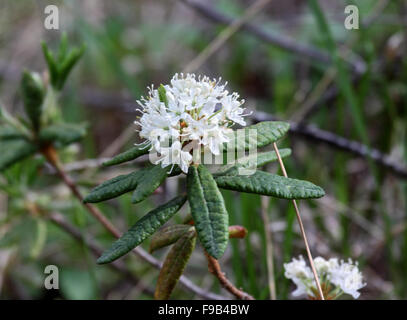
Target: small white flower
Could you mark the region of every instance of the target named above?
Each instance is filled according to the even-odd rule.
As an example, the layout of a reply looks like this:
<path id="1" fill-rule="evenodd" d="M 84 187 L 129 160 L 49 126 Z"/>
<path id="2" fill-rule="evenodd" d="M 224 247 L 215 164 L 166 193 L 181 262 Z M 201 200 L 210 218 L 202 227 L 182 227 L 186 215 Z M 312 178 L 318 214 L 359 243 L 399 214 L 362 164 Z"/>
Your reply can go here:
<path id="1" fill-rule="evenodd" d="M 365 286 L 362 275 L 358 268 L 357 263 L 353 264 L 352 260 L 349 259 L 347 263 L 343 261 L 339 262 L 337 258 L 332 258 L 328 260 L 321 257 L 315 257 L 314 263 L 321 285 L 325 291 L 324 295 L 331 299 L 338 297 L 343 293 L 349 294 L 356 300 L 360 295 L 359 290 Z M 297 288 L 292 294 L 294 296 L 307 295 L 315 297 L 316 285 L 311 269 L 306 264 L 302 256 L 298 259 L 294 258 L 292 262 L 284 264 L 285 272 L 285 277 L 292 280 L 296 284 Z"/>
<path id="2" fill-rule="evenodd" d="M 314 264 L 317 272 L 320 276 L 321 275 L 328 272 L 330 268 L 330 262 L 321 257 L 316 257 L 314 260 Z"/>
<path id="3" fill-rule="evenodd" d="M 300 256 L 299 259 L 293 258 L 292 262 L 284 264 L 285 273 L 284 274 L 287 279 L 291 279 L 296 285 L 297 287 L 295 291 L 292 292 L 293 296 L 299 296 L 312 293 L 309 287 L 309 282 L 312 282 L 312 272 L 310 268 L 306 264 L 302 256 Z"/>
<path id="4" fill-rule="evenodd" d="M 344 293 L 351 295 L 355 300 L 361 295 L 358 291 L 366 285 L 363 281 L 362 275 L 358 268 L 357 263 L 353 264 L 351 259 L 349 259 L 348 262 L 341 261 L 341 263 L 336 265 L 334 268 L 330 269 L 330 281 L 334 284 L 341 288 Z"/>
<path id="5" fill-rule="evenodd" d="M 172 147 L 165 148 L 161 148 L 161 152 L 162 156 L 157 162 L 162 164 L 162 167 L 165 167 L 171 164 L 175 164 L 179 165 L 181 169 L 185 172 L 187 172 L 189 164 L 192 159 L 192 155 L 188 152 L 184 151 L 182 151 L 182 147 L 180 142 L 179 141 L 175 141 L 171 146 Z"/>
<path id="6" fill-rule="evenodd" d="M 159 152 L 161 156 L 157 163 L 161 163 L 162 167 L 178 164 L 182 171 L 186 173 L 193 160 L 192 156 L 193 150 L 187 149 L 187 145 L 208 150 L 215 155 L 219 154 L 223 143 L 229 142 L 228 134 L 231 130 L 230 126 L 235 123 L 245 125 L 242 105 L 245 100 L 239 100 L 239 95 L 235 93 L 229 94 L 225 88 L 226 84 L 220 84 L 220 80 L 211 80 L 207 77 L 197 77 L 192 74 L 175 74 L 168 85 L 164 85 L 166 101 L 161 101 L 159 91 L 153 87 L 149 88 L 149 98 L 143 98 L 137 103 L 142 107 L 140 120 L 134 122 L 140 126 L 139 136 L 146 139 L 151 143 L 151 150 Z"/>

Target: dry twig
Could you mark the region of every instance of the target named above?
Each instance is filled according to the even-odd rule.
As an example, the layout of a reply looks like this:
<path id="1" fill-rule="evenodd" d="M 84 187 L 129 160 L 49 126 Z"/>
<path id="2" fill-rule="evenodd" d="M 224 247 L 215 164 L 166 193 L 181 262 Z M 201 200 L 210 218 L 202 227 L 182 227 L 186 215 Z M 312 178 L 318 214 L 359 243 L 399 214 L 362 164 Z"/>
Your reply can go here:
<path id="1" fill-rule="evenodd" d="M 245 300 L 254 300 L 254 298 L 250 295 L 243 291 L 237 288 L 230 282 L 222 271 L 220 266 L 217 260 L 212 257 L 205 251 L 205 255 L 208 261 L 208 270 L 216 277 L 217 277 L 221 285 L 238 299 Z"/>

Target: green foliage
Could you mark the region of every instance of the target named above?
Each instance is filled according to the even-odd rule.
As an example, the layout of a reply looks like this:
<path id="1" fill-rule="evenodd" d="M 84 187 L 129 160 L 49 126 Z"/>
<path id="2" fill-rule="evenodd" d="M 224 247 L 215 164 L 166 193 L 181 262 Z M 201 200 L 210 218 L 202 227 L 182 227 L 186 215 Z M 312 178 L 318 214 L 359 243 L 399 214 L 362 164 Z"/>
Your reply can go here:
<path id="1" fill-rule="evenodd" d="M 106 251 L 103 254 L 97 261 L 100 264 L 108 263 L 113 261 L 127 253 L 137 246 L 167 222 L 183 205 L 186 201 L 186 196 L 178 196 L 167 203 L 162 205 L 148 213 L 142 218 L 132 227 L 125 233 Z"/>
<path id="2" fill-rule="evenodd" d="M 187 180 L 188 201 L 191 208 L 191 213 L 194 220 L 199 239 L 206 251 L 212 256 L 217 259 L 222 256 L 227 246 L 228 238 L 228 214 L 226 210 L 223 198 L 212 175 L 205 166 L 199 165 L 198 167 L 192 166 L 189 169 Z"/>
<path id="3" fill-rule="evenodd" d="M 141 177 L 142 177 L 145 169 L 143 169 L 138 171 L 130 173 L 131 174 L 121 175 L 104 182 L 98 186 L 93 189 L 84 199 L 84 203 L 94 203 L 114 198 L 118 196 L 131 191 L 135 189 L 137 186 Z"/>
<path id="4" fill-rule="evenodd" d="M 103 163 L 104 166 L 110 166 L 119 164 L 133 160 L 149 152 L 149 145 L 144 145 L 140 146 L 137 146 L 133 147 L 126 151 L 122 153 Z"/>
<path id="5" fill-rule="evenodd" d="M 158 279 L 154 296 L 158 300 L 165 300 L 169 298 L 184 270 L 195 247 L 196 239 L 196 235 L 194 230 L 186 232 L 182 237 L 179 238 L 171 249 L 166 257 L 160 272 Z"/>
<path id="6" fill-rule="evenodd" d="M 159 249 L 172 244 L 178 240 L 182 236 L 187 232 L 194 229 L 194 227 L 188 225 L 182 224 L 178 224 L 165 227 L 158 231 L 160 232 L 155 233 L 151 239 L 149 250 L 151 253 Z"/>
<path id="7" fill-rule="evenodd" d="M 52 53 L 49 49 L 46 43 L 43 42 L 42 45 L 44 56 L 48 66 L 50 77 L 51 83 L 54 89 L 58 90 L 62 89 L 65 83 L 68 76 L 75 65 L 79 60 L 83 54 L 85 50 L 85 45 L 79 48 L 75 47 L 68 51 L 68 42 L 66 34 L 64 34 L 61 39 L 59 50 L 57 54 Z"/>
<path id="8" fill-rule="evenodd" d="M 25 137 L 20 131 L 13 127 L 6 125 L 2 126 L 0 126 L 0 141 L 10 140 L 17 139 L 25 139 Z"/>
<path id="9" fill-rule="evenodd" d="M 265 121 L 244 128 L 243 134 L 241 136 L 233 132 L 233 136 L 230 138 L 235 139 L 236 150 L 246 150 L 260 148 L 275 142 L 282 138 L 289 130 L 289 123 L 285 122 L 275 121 Z M 251 134 L 254 131 L 256 135 Z"/>
<path id="10" fill-rule="evenodd" d="M 140 176 L 139 181 L 135 190 L 132 197 L 132 203 L 138 203 L 144 200 L 158 188 L 165 179 L 167 177 L 167 173 L 169 169 L 169 167 L 162 168 L 161 166 L 157 165 L 155 166 L 149 167 L 144 170 L 142 176 Z"/>
<path id="11" fill-rule="evenodd" d="M 246 156 L 238 160 L 237 164 L 221 166 L 215 174 L 216 181 L 206 166 L 200 165 L 190 167 L 187 177 L 187 195 L 193 220 L 199 240 L 207 252 L 215 258 L 221 258 L 227 246 L 229 235 L 228 214 L 218 186 L 228 189 L 274 196 L 288 199 L 321 197 L 324 193 L 322 189 L 309 182 L 286 178 L 258 171 L 252 176 L 239 176 L 239 169 L 262 166 L 278 159 L 277 155 L 273 150 L 252 155 Z M 111 199 L 133 190 L 132 203 L 141 202 L 154 192 L 167 177 L 182 173 L 178 167 L 174 168 L 172 174 L 168 175 L 169 167 L 165 168 L 155 165 L 124 175 L 119 176 L 104 182 L 92 190 L 90 194 L 85 197 L 84 202 L 98 202 Z M 260 148 L 277 141 L 289 130 L 289 124 L 282 122 L 263 122 L 244 128 L 244 139 L 237 137 L 235 151 L 248 150 L 252 148 Z M 151 228 L 151 218 L 156 214 L 154 210 L 148 214 L 134 226 L 99 259 L 99 263 L 106 263 L 114 260 L 126 253 L 139 244 L 162 225 L 155 223 L 155 228 Z M 190 226 L 172 226 L 159 231 L 154 237 L 151 244 L 152 251 L 175 242 L 185 232 L 189 231 Z M 135 147 L 118 155 L 104 164 L 113 165 L 132 160 L 147 152 L 149 148 L 145 147 Z M 167 103 L 165 88 L 161 85 L 158 90 L 162 102 Z M 281 149 L 281 156 L 285 157 L 291 154 L 291 149 Z M 256 135 L 251 135 L 249 130 L 255 130 Z"/>
<path id="12" fill-rule="evenodd" d="M 21 82 L 21 87 L 22 95 L 25 111 L 29 118 L 33 127 L 34 131 L 38 131 L 40 127 L 42 110 L 42 107 L 45 95 L 45 90 L 40 76 L 38 73 L 25 71 L 24 70 L 23 75 Z"/>
<path id="13" fill-rule="evenodd" d="M 30 121 L 30 124 L 20 117 L 12 117 L 2 106 L 0 110 L 0 147 L 2 151 L 0 155 L 0 171 L 4 170 L 27 157 L 32 155 L 41 150 L 44 145 L 52 144 L 54 147 L 59 148 L 80 140 L 86 135 L 86 126 L 83 124 L 53 123 L 49 123 L 46 127 L 42 128 L 44 124 L 43 107 L 47 104 L 48 93 L 41 79 L 40 75 L 34 72 L 24 71 L 21 79 L 20 88 L 25 111 Z M 66 36 L 63 36 L 57 62 L 53 57 L 46 44 L 43 44 L 44 53 L 50 70 L 51 81 L 56 88 L 60 89 L 65 81 L 70 71 L 82 54 L 83 50 L 75 49 L 69 52 L 67 50 L 67 41 Z M 50 102 L 53 108 L 56 106 L 56 100 Z"/>
<path id="14" fill-rule="evenodd" d="M 90 194 L 85 197 L 84 202 L 93 203 L 111 199 L 128 192 L 135 190 L 133 196 L 132 202 L 137 203 L 143 200 L 155 190 L 163 181 L 167 175 L 168 168 L 162 168 L 159 166 L 151 166 L 125 175 L 121 175 L 104 182 L 92 190 Z"/>
<path id="15" fill-rule="evenodd" d="M 0 141 L 0 148 L 1 152 L 0 157 L 0 172 L 6 169 L 12 165 L 35 153 L 38 149 L 38 147 L 32 143 L 26 140 L 19 139 L 17 140 L 10 140 Z"/>
<path id="16" fill-rule="evenodd" d="M 218 186 L 225 189 L 238 191 L 242 192 L 253 193 L 287 199 L 300 199 L 319 198 L 325 195 L 325 193 L 323 189 L 307 181 L 288 178 L 262 171 L 257 171 L 252 175 L 239 175 L 234 171 L 227 175 L 216 177 L 215 179 Z"/>
<path id="17" fill-rule="evenodd" d="M 40 132 L 39 136 L 39 140 L 43 143 L 53 143 L 55 147 L 59 148 L 78 141 L 85 137 L 86 133 L 86 124 L 58 123 L 56 123 L 44 128 Z"/>

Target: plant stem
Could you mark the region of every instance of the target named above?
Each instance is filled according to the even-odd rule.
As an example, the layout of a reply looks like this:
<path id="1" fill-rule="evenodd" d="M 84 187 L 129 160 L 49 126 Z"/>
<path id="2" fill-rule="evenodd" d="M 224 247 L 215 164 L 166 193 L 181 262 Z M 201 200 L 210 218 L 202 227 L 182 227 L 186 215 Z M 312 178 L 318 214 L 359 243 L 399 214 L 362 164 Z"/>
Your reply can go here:
<path id="1" fill-rule="evenodd" d="M 220 266 L 217 260 L 212 257 L 205 251 L 204 252 L 206 257 L 208 261 L 208 266 L 209 272 L 210 272 L 216 277 L 217 277 L 221 285 L 228 291 L 238 299 L 245 300 L 255 300 L 252 296 L 245 292 L 235 287 L 231 281 L 227 279 L 225 275 L 222 271 Z"/>
<path id="2" fill-rule="evenodd" d="M 305 231 L 300 214 L 297 204 L 295 200 L 291 200 L 294 206 L 297 218 L 306 249 L 311 268 L 316 282 L 316 284 L 321 300 L 325 300 L 324 296 L 318 277 L 313 260 L 313 259 L 309 246 Z M 272 143 L 275 151 L 278 158 L 279 163 L 284 176 L 287 178 L 288 176 L 283 162 L 281 157 L 276 143 Z"/>
<path id="3" fill-rule="evenodd" d="M 266 240 L 266 256 L 267 260 L 268 282 L 271 300 L 276 300 L 276 288 L 274 272 L 273 251 L 273 242 L 271 232 L 269 229 L 269 225 L 270 225 L 268 216 L 269 198 L 265 196 L 261 196 L 261 212 L 263 220 L 264 225 L 264 229 Z"/>

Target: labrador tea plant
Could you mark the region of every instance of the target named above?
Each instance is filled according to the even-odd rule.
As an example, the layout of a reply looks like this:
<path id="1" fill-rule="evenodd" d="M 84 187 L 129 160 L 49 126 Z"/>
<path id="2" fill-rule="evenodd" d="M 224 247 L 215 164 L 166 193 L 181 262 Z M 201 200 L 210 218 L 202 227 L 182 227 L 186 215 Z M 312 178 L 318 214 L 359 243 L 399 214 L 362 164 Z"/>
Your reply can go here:
<path id="1" fill-rule="evenodd" d="M 237 159 L 234 165 L 226 162 L 227 154 L 242 154 L 238 151 L 261 148 L 276 142 L 288 132 L 289 124 L 282 122 L 263 122 L 245 128 L 240 135 L 231 129 L 235 123 L 245 126 L 243 102 L 237 93 L 229 94 L 220 80 L 211 80 L 207 77 L 198 78 L 193 74 L 181 75 L 176 74 L 169 85 L 161 85 L 158 89 L 150 88 L 149 97 L 140 101 L 142 115 L 135 123 L 140 126 L 139 137 L 146 138 L 145 142 L 117 156 L 104 164 L 109 166 L 129 161 L 148 153 L 158 154 L 153 165 L 126 175 L 118 176 L 99 185 L 83 200 L 87 202 L 98 202 L 114 198 L 128 192 L 133 191 L 132 202 L 137 203 L 144 200 L 156 190 L 167 177 L 186 174 L 186 194 L 178 196 L 148 213 L 133 226 L 98 259 L 98 263 L 109 263 L 124 255 L 155 233 L 151 243 L 151 251 L 173 244 L 159 275 L 155 296 L 159 299 L 167 299 L 186 265 L 198 238 L 209 259 L 219 259 L 225 252 L 230 234 L 228 214 L 219 188 L 242 192 L 253 193 L 287 199 L 306 199 L 323 197 L 324 192 L 321 188 L 309 182 L 284 177 L 259 170 L 250 175 L 242 175 L 239 170 L 254 163 L 257 168 L 278 159 L 275 151 L 267 151 Z M 160 229 L 188 201 L 191 213 L 190 225 L 175 225 Z M 216 166 L 201 164 L 206 154 L 222 157 L 225 164 L 216 169 L 210 170 Z M 290 150 L 281 150 L 285 157 L 290 154 Z M 223 149 L 228 151 L 225 156 Z M 234 139 L 240 136 L 244 139 Z"/>
<path id="2" fill-rule="evenodd" d="M 152 86 L 147 97 L 139 101 L 141 115 L 137 117 L 135 123 L 143 142 L 105 162 L 105 166 L 118 165 L 148 154 L 151 163 L 141 169 L 106 181 L 97 186 L 83 199 L 75 184 L 64 172 L 58 156 L 58 150 L 80 140 L 86 133 L 86 125 L 65 123 L 58 107 L 58 97 L 70 72 L 84 52 L 84 47 L 69 50 L 66 36 L 62 37 L 58 52 L 53 52 L 43 43 L 43 50 L 49 73 L 42 75 L 25 70 L 21 82 L 21 92 L 26 117 L 13 117 L 2 106 L 0 122 L 0 170 L 3 171 L 25 158 L 38 154 L 44 157 L 83 204 L 113 234 L 118 235 L 117 231 L 91 203 L 103 202 L 132 191 L 132 203 L 137 204 L 147 199 L 168 178 L 186 176 L 186 190 L 171 200 L 148 212 L 104 252 L 97 261 L 100 265 L 110 263 L 123 256 L 151 236 L 150 252 L 171 246 L 160 271 L 155 292 L 155 299 L 168 299 L 182 274 L 194 249 L 198 238 L 209 263 L 209 270 L 220 278 L 221 283 L 231 291 L 238 290 L 225 279 L 218 262 L 226 250 L 229 238 L 243 238 L 247 232 L 243 226 L 229 226 L 229 216 L 220 189 L 224 189 L 285 199 L 310 199 L 324 196 L 323 189 L 307 181 L 298 180 L 256 169 L 290 155 L 291 149 L 268 151 L 263 148 L 282 139 L 289 129 L 289 123 L 276 121 L 264 122 L 246 126 L 244 103 L 237 93 L 229 93 L 226 89 L 226 83 L 206 77 L 198 77 L 192 74 L 175 74 L 168 85 L 161 85 L 156 89 Z M 187 202 L 191 213 L 182 224 L 165 225 Z M 293 272 L 289 272 L 290 265 L 286 265 L 286 276 L 294 280 Z M 302 291 L 312 295 L 313 289 L 304 287 Z M 236 124 L 242 128 L 233 129 Z"/>

